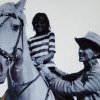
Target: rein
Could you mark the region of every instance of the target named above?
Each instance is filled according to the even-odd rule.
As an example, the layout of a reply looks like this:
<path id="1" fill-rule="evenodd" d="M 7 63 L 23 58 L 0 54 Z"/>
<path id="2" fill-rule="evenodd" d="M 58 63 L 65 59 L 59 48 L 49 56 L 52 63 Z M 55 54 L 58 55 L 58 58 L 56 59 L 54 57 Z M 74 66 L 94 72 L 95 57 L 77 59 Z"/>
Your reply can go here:
<path id="1" fill-rule="evenodd" d="M 21 96 L 24 91 L 33 83 L 42 75 L 38 74 L 35 79 L 32 80 L 26 83 L 19 84 L 17 83 L 14 84 L 14 87 L 20 86 L 22 86 L 20 87 L 25 86 L 22 91 L 18 94 L 17 95 L 18 97 Z"/>

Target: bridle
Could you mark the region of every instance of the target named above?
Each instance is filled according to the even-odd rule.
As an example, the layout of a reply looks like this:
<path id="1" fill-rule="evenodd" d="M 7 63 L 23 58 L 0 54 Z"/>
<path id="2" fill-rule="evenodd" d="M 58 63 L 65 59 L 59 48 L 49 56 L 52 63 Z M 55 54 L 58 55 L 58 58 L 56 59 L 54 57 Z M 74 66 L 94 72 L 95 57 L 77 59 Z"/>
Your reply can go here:
<path id="1" fill-rule="evenodd" d="M 5 19 L 0 25 L 0 27 L 9 19 L 12 17 L 16 19 L 17 17 L 19 19 L 21 24 L 20 27 L 19 33 L 17 39 L 17 40 L 13 49 L 13 51 L 11 54 L 7 53 L 4 49 L 3 51 L 0 47 L 0 55 L 4 57 L 7 61 L 8 66 L 10 64 L 11 64 L 12 61 L 15 63 L 12 65 L 16 65 L 16 62 L 18 62 L 17 55 L 16 56 L 17 50 L 20 50 L 22 52 L 21 56 L 23 53 L 23 28 L 24 24 L 22 19 L 18 17 L 13 13 L 9 13 L 7 14 L 1 14 L 0 17 L 5 16 L 7 16 L 7 18 L 5 18 Z M 17 93 L 17 97 L 20 97 L 25 90 L 34 82 L 41 76 L 40 73 L 36 76 L 36 78 L 28 82 L 19 84 L 20 83 L 15 83 L 12 78 L 10 73 L 9 71 L 9 75 L 11 80 L 11 84 L 12 88 L 15 88 L 17 86 L 22 86 L 20 87 L 25 86 L 22 91 L 18 94 Z M 51 90 L 49 86 L 47 81 L 42 77 L 46 84 L 48 88 L 47 94 L 46 95 L 45 100 L 47 100 L 49 95 L 49 91 Z M 21 38 L 22 42 L 22 50 L 21 48 L 17 48 L 20 38 Z"/>
<path id="2" fill-rule="evenodd" d="M 19 19 L 21 24 L 20 27 L 19 33 L 17 39 L 17 40 L 14 47 L 13 48 L 13 52 L 11 54 L 7 53 L 4 49 L 3 51 L 0 47 L 0 55 L 1 55 L 9 61 L 12 61 L 10 60 L 15 61 L 16 61 L 17 57 L 16 52 L 17 54 L 17 50 L 19 50 L 23 53 L 23 28 L 24 24 L 22 19 L 18 17 L 18 19 Z M 13 13 L 10 13 L 6 14 L 0 14 L 0 17 L 5 16 L 7 16 L 7 18 L 5 18 L 5 19 L 0 25 L 0 27 L 9 19 L 12 17 L 15 19 L 17 19 L 17 16 Z M 22 39 L 22 50 L 21 48 L 17 48 L 20 38 L 22 38 L 21 41 Z M 21 31 L 21 29 L 22 29 L 22 30 Z"/>
<path id="3" fill-rule="evenodd" d="M 2 16 L 8 16 L 4 19 L 4 21 L 0 24 L 0 28 L 7 20 L 10 19 L 12 16 L 14 19 L 17 19 L 18 18 L 20 21 L 21 24 L 20 24 L 20 30 L 19 30 L 19 33 L 17 38 L 17 40 L 14 47 L 13 47 L 13 50 L 11 54 L 8 53 L 5 50 L 3 50 L 0 48 L 0 55 L 3 56 L 6 59 L 6 62 L 8 65 L 11 64 L 12 60 L 14 63 L 13 66 L 16 65 L 16 63 L 18 63 L 18 60 L 19 60 L 17 56 L 17 52 L 19 50 L 21 51 L 21 55 L 20 56 L 22 56 L 23 53 L 23 26 L 24 26 L 23 20 L 15 15 L 14 13 L 11 14 L 11 13 L 8 13 L 8 14 L 2 14 L 0 15 L 1 18 Z M 24 84 L 17 84 L 13 81 L 12 77 L 11 77 L 10 70 L 11 68 L 8 68 L 9 69 L 9 76 L 10 76 L 10 80 L 11 80 L 11 85 L 14 88 L 15 86 L 24 86 L 24 85 L 27 85 L 24 83 Z M 21 41 L 22 41 L 22 48 L 18 48 L 18 44 L 21 37 Z M 31 82 L 28 82 L 31 83 Z M 28 84 L 28 83 L 27 83 Z M 25 89 L 24 90 L 25 90 Z"/>

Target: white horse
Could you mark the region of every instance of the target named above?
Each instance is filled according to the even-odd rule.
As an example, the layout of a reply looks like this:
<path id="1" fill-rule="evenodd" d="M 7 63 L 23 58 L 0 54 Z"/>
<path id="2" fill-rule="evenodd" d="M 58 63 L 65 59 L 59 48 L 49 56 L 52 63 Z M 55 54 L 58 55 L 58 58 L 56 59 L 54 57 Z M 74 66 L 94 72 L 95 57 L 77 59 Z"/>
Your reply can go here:
<path id="1" fill-rule="evenodd" d="M 6 76 L 7 77 L 8 83 L 8 89 L 7 94 L 5 100 L 55 100 L 54 96 L 48 85 L 45 81 L 41 76 L 33 64 L 33 63 L 31 59 L 27 42 L 27 40 L 25 32 L 25 17 L 23 11 L 26 0 L 20 0 L 19 2 L 15 4 L 13 3 L 7 3 L 3 5 L 0 6 L 0 84 L 2 84 L 5 80 Z"/>

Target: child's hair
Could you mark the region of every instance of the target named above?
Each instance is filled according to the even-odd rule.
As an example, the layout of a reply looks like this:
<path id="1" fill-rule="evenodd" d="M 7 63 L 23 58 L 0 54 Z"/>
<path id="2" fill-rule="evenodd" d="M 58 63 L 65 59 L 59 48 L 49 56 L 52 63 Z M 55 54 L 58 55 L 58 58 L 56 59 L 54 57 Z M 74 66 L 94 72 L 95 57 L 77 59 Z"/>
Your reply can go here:
<path id="1" fill-rule="evenodd" d="M 49 20 L 46 14 L 44 13 L 38 13 L 33 17 L 32 24 L 34 29 L 37 23 L 41 16 L 42 17 L 45 19 L 45 22 L 47 26 L 46 26 L 48 29 L 49 31 L 50 25 Z"/>

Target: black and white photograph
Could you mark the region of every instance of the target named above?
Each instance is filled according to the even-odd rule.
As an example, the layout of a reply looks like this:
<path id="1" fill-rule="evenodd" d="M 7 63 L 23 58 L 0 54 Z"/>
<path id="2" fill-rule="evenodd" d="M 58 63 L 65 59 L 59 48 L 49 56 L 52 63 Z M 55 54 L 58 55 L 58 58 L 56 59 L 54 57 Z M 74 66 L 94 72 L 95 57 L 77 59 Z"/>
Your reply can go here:
<path id="1" fill-rule="evenodd" d="M 0 0 L 0 100 L 100 100 L 100 41 L 100 0 Z"/>

